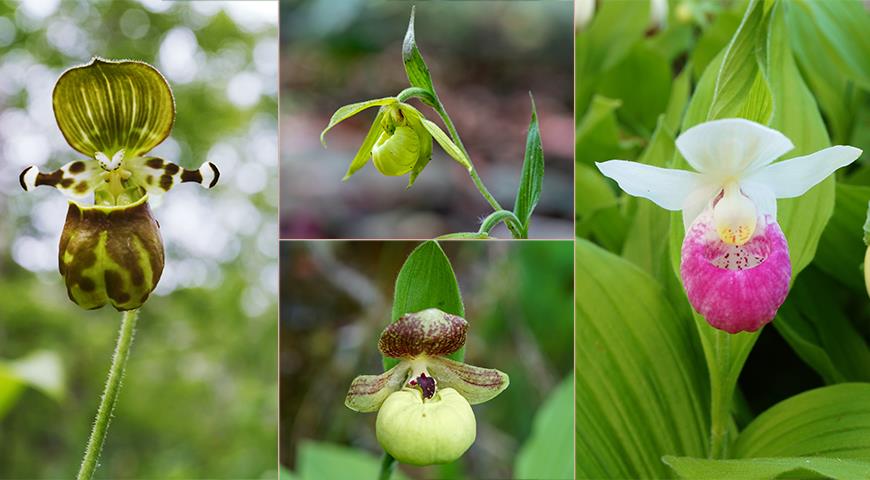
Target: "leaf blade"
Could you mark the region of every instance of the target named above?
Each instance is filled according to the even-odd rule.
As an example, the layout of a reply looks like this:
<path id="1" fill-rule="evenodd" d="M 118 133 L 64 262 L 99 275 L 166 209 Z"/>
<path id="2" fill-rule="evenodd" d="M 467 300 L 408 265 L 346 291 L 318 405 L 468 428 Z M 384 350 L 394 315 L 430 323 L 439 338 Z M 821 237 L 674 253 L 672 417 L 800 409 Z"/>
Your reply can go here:
<path id="1" fill-rule="evenodd" d="M 530 92 L 531 106 L 531 118 L 528 132 L 520 182 L 514 206 L 514 212 L 522 224 L 523 229 L 527 233 L 531 216 L 539 200 L 542 190 L 544 170 L 544 159 L 538 117 L 534 99 Z"/>

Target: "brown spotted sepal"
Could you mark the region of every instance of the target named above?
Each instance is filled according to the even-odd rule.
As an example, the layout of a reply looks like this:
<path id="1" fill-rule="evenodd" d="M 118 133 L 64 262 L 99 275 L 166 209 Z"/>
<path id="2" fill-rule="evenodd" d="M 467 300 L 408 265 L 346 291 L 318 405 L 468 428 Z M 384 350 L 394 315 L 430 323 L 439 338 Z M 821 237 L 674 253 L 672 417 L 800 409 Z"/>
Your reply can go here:
<path id="1" fill-rule="evenodd" d="M 378 345 L 379 350 L 386 356 L 396 358 L 413 357 L 423 354 L 430 356 L 445 356 L 457 351 L 465 344 L 467 331 L 467 321 L 459 316 L 449 314 L 433 307 L 419 312 L 411 313 L 405 315 L 395 322 L 391 323 L 381 334 Z"/>
<path id="2" fill-rule="evenodd" d="M 65 281 L 69 297 L 75 303 L 85 309 L 97 309 L 108 303 L 120 311 L 137 309 L 144 303 L 159 281 L 164 265 L 164 248 L 158 225 L 152 215 L 147 202 L 147 195 L 135 202 L 122 206 L 83 206 L 71 201 L 59 246 L 59 270 Z"/>

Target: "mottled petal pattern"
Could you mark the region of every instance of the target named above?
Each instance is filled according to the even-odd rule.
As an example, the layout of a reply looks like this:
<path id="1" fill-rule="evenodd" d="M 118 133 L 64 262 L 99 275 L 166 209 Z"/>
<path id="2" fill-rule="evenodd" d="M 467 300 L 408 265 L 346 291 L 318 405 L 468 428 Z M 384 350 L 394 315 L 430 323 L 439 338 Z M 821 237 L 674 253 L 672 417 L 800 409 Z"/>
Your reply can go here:
<path id="1" fill-rule="evenodd" d="M 217 184 L 220 174 L 216 166 L 211 162 L 206 162 L 198 170 L 189 170 L 157 157 L 145 157 L 132 159 L 127 161 L 128 166 L 132 174 L 133 181 L 144 188 L 150 193 L 164 193 L 179 183 L 192 182 L 197 183 L 206 188 L 212 188 Z"/>
<path id="2" fill-rule="evenodd" d="M 458 362 L 442 357 L 427 359 L 428 367 L 433 377 L 437 378 L 439 389 L 452 388 L 459 392 L 469 403 L 473 405 L 485 402 L 493 398 L 509 386 L 509 378 L 507 374 L 498 370 L 479 367 Z"/>
<path id="3" fill-rule="evenodd" d="M 58 189 L 66 195 L 75 198 L 81 198 L 88 195 L 103 182 L 103 170 L 96 161 L 77 160 L 66 164 L 60 168 L 48 173 L 41 173 L 36 166 L 27 167 L 19 176 L 19 182 L 24 191 L 30 191 L 39 186 L 50 186 Z"/>
<path id="4" fill-rule="evenodd" d="M 346 396 L 345 405 L 352 410 L 359 412 L 373 412 L 378 410 L 389 395 L 399 390 L 405 381 L 410 367 L 408 362 L 401 362 L 394 367 L 379 375 L 365 375 L 357 376 L 353 381 Z"/>
<path id="5" fill-rule="evenodd" d="M 406 314 L 396 321 L 392 323 L 382 332 L 378 345 L 380 351 L 387 356 L 397 358 L 410 358 L 423 354 L 431 356 L 439 356 L 448 355 L 460 349 L 465 343 L 467 331 L 467 321 L 459 316 L 449 314 L 437 309 L 432 308 L 418 312 Z"/>

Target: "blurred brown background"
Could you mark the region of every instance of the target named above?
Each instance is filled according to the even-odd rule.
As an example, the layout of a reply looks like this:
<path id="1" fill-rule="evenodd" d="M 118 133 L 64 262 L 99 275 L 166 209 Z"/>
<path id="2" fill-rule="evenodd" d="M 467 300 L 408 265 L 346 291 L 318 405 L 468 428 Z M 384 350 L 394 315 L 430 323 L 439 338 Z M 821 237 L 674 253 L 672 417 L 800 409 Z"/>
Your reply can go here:
<path id="1" fill-rule="evenodd" d="M 346 182 L 340 181 L 377 112 L 373 108 L 337 126 L 327 135 L 328 149 L 322 148 L 318 136 L 335 110 L 342 105 L 396 94 L 409 86 L 400 56 L 412 3 L 314 0 L 281 3 L 281 238 L 428 238 L 457 231 L 476 231 L 482 218 L 492 212 L 464 170 L 435 145 L 432 161 L 412 188 L 406 191 L 407 177 L 383 177 L 369 164 Z M 521 170 L 530 112 L 529 92 L 534 93 L 539 115 L 546 165 L 542 198 L 535 212 L 530 233 L 532 238 L 572 238 L 573 149 L 572 8 L 570 1 L 528 2 L 421 2 L 416 5 L 416 41 L 430 69 L 436 89 L 487 187 L 505 208 L 512 209 Z M 444 128 L 436 113 L 414 100 L 415 107 Z M 504 238 L 510 236 L 502 226 L 492 234 Z"/>

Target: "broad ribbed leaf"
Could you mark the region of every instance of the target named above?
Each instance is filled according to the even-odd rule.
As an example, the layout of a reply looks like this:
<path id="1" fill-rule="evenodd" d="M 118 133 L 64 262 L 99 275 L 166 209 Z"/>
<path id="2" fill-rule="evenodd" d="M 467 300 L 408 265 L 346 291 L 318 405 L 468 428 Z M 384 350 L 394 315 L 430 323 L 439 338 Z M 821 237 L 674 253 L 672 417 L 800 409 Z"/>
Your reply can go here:
<path id="1" fill-rule="evenodd" d="M 175 118 L 175 107 L 171 89 L 162 75 L 153 67 L 143 62 L 131 61 L 111 61 L 95 58 L 90 63 L 67 70 L 58 80 L 53 93 L 53 106 L 57 123 L 65 138 L 72 148 L 92 158 L 96 152 L 102 152 L 110 156 L 123 148 L 127 155 L 141 155 L 153 149 L 169 135 Z"/>
<path id="2" fill-rule="evenodd" d="M 417 312 L 430 308 L 436 308 L 447 313 L 464 317 L 464 308 L 457 281 L 450 262 L 436 241 L 427 241 L 419 246 L 411 253 L 397 276 L 391 318 L 392 323 L 407 313 Z M 447 357 L 461 362 L 464 357 L 464 347 Z M 395 358 L 384 357 L 385 370 L 391 368 L 399 362 Z"/>
<path id="3" fill-rule="evenodd" d="M 734 451 L 736 458 L 771 457 L 817 456 L 869 460 L 870 458 L 870 383 L 846 383 L 811 390 L 787 399 L 775 405 L 757 417 L 738 437 Z"/>
<path id="4" fill-rule="evenodd" d="M 540 132 L 534 99 L 530 92 L 532 114 L 527 136 L 527 140 L 520 182 L 514 208 L 514 212 L 522 224 L 524 230 L 528 232 L 529 221 L 533 211 L 539 200 L 542 188 L 544 169 L 544 159 Z"/>
<path id="5" fill-rule="evenodd" d="M 675 470 L 681 478 L 697 480 L 718 480 L 722 479 L 741 480 L 766 480 L 786 475 L 786 478 L 813 478 L 817 475 L 827 478 L 847 480 L 865 478 L 870 470 L 870 462 L 821 457 L 760 458 L 735 460 L 713 460 L 696 458 L 667 456 L 663 460 Z"/>
<path id="6" fill-rule="evenodd" d="M 619 157 L 622 152 L 619 143 L 619 128 L 616 120 L 615 111 L 621 105 L 621 101 L 600 96 L 596 96 L 583 117 L 578 121 L 575 139 L 575 162 L 592 166 L 596 162 L 606 161 Z"/>
<path id="7" fill-rule="evenodd" d="M 861 227 L 867 218 L 867 210 L 870 199 L 870 187 L 837 183 L 836 188 L 836 202 L 833 214 L 820 239 L 818 249 L 812 263 L 839 281 L 858 292 L 866 292 L 863 272 L 860 268 L 866 248 L 863 239 L 864 232 Z"/>
<path id="8" fill-rule="evenodd" d="M 574 416 L 574 375 L 569 375 L 549 395 L 547 399 L 535 415 L 531 434 L 523 444 L 516 458 L 513 478 L 534 480 L 543 479 L 574 479 L 574 467 L 572 461 L 574 454 L 574 446 L 572 428 Z"/>
<path id="9" fill-rule="evenodd" d="M 327 126 L 322 132 L 320 137 L 322 145 L 326 146 L 325 139 L 325 134 L 338 123 L 357 114 L 366 109 L 377 106 L 383 106 L 393 104 L 399 101 L 394 97 L 385 97 L 383 98 L 375 99 L 342 106 L 332 116 Z"/>
<path id="10" fill-rule="evenodd" d="M 642 42 L 637 42 L 621 62 L 602 75 L 596 92 L 606 97 L 621 100 L 622 106 L 616 112 L 623 124 L 638 134 L 647 138 L 655 127 L 658 115 L 666 109 L 671 87 L 671 73 L 670 64 L 664 56 Z"/>
<path id="11" fill-rule="evenodd" d="M 706 456 L 709 418 L 706 375 L 696 335 L 691 323 L 677 317 L 659 285 L 648 275 L 630 263 L 584 240 L 576 240 L 575 261 L 576 317 L 576 469 L 578 478 L 662 478 L 673 474 L 659 459 L 664 454 Z"/>

